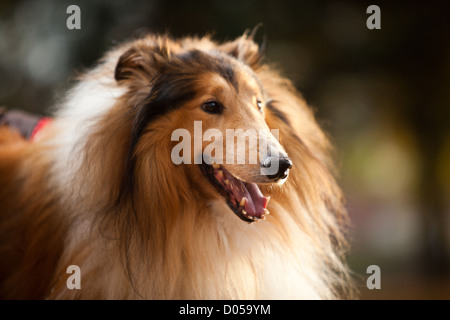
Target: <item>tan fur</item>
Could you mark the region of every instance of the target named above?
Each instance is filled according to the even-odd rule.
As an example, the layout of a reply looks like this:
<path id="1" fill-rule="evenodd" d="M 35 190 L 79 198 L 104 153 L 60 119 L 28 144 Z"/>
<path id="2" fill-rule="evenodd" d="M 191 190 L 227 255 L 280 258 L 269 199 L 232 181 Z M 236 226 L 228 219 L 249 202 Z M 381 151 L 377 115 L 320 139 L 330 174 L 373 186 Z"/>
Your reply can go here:
<path id="1" fill-rule="evenodd" d="M 41 298 L 49 293 L 50 280 L 53 274 L 53 269 L 59 258 L 62 248 L 61 240 L 70 221 L 65 221 L 55 214 L 60 208 L 58 204 L 59 194 L 46 184 L 49 164 L 44 151 L 38 145 L 31 144 L 23 140 L 18 134 L 6 128 L 0 128 L 0 186 L 1 217 L 0 234 L 0 277 L 1 281 L 0 296 L 10 298 Z"/>
<path id="2" fill-rule="evenodd" d="M 107 86 L 126 88 L 126 92 L 104 113 L 89 119 L 87 134 L 76 141 L 66 166 L 75 173 L 61 180 L 65 166 L 55 158 L 61 147 L 58 137 L 64 130 L 64 113 L 58 114 L 53 125 L 47 128 L 39 142 L 29 144 L 5 127 L 0 130 L 0 298 L 96 299 L 101 298 L 197 299 L 206 298 L 248 299 L 269 298 L 347 298 L 351 292 L 348 270 L 342 260 L 346 245 L 343 229 L 347 222 L 342 195 L 334 179 L 329 142 L 317 124 L 312 113 L 290 83 L 267 65 L 260 63 L 257 44 L 246 34 L 234 41 L 220 45 L 207 38 L 188 38 L 176 41 L 166 37 L 150 36 L 123 45 L 109 53 L 98 68 L 80 79 L 80 83 L 97 83 L 109 78 Z M 203 128 L 232 128 L 279 129 L 281 144 L 294 164 L 287 181 L 281 186 L 270 184 L 260 185 L 263 193 L 272 197 L 268 208 L 272 212 L 266 221 L 249 225 L 236 217 L 194 164 L 174 166 L 169 154 L 175 143 L 169 137 L 176 128 L 185 128 L 191 131 L 195 120 L 203 121 Z M 239 91 L 214 73 L 203 74 L 195 80 L 196 96 L 178 108 L 157 118 L 146 126 L 133 151 L 135 162 L 132 194 L 123 193 L 125 162 L 132 138 L 133 122 L 139 112 L 137 105 L 147 97 L 156 66 L 194 48 L 206 52 L 216 50 L 234 57 L 229 60 L 236 72 Z M 264 88 L 267 96 L 276 101 L 276 107 L 289 118 L 289 124 L 266 109 L 262 115 L 251 103 L 252 96 L 259 88 L 253 73 Z M 210 96 L 218 97 L 236 112 L 223 119 L 202 112 L 198 105 Z M 66 286 L 66 267 L 73 264 L 80 266 L 82 273 L 82 290 L 69 290 Z M 289 288 L 289 280 L 276 266 L 277 261 L 286 263 L 288 269 L 299 282 L 305 281 L 304 295 L 299 296 L 300 288 Z M 248 179 L 255 178 L 256 166 L 231 166 L 225 167 L 238 176 Z M 286 282 L 286 287 L 276 289 L 279 278 Z M 117 84 L 112 81 L 116 69 Z"/>

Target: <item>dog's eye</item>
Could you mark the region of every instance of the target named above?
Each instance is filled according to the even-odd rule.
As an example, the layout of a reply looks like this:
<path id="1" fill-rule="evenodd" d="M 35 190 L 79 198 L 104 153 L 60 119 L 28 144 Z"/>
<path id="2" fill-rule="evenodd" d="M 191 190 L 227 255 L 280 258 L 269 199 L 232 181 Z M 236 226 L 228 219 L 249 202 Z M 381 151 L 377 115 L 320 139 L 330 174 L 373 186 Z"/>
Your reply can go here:
<path id="1" fill-rule="evenodd" d="M 257 106 L 259 111 L 262 112 L 263 105 L 261 100 L 258 100 L 256 96 L 254 96 L 253 95 L 252 100 L 253 105 L 256 105 Z"/>
<path id="2" fill-rule="evenodd" d="M 202 109 L 206 112 L 212 114 L 222 114 L 224 108 L 222 104 L 216 101 L 208 101 L 204 103 L 203 102 Z"/>
<path id="3" fill-rule="evenodd" d="M 262 111 L 263 106 L 261 101 L 259 100 L 258 99 L 256 103 L 259 110 L 260 111 Z"/>

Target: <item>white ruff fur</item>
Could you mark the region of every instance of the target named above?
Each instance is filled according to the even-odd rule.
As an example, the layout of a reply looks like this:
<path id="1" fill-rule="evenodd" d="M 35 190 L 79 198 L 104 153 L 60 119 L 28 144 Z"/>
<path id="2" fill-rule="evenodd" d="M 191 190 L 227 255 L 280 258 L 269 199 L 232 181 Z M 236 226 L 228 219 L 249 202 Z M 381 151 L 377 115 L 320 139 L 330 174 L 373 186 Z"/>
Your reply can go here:
<path id="1" fill-rule="evenodd" d="M 54 172 L 55 182 L 65 188 L 68 181 L 73 181 L 76 173 L 78 171 L 83 154 L 83 147 L 90 132 L 95 129 L 95 125 L 105 113 L 109 111 L 116 102 L 116 100 L 126 92 L 126 88 L 117 86 L 114 79 L 114 64 L 106 62 L 89 72 L 85 80 L 80 81 L 69 93 L 60 109 L 56 111 L 55 121 L 53 123 L 57 133 L 48 143 L 54 146 L 56 151 L 54 158 L 55 163 Z M 113 55 L 108 61 L 114 61 Z M 109 71 L 109 76 L 104 73 Z M 114 59 L 118 59 L 117 54 Z"/>

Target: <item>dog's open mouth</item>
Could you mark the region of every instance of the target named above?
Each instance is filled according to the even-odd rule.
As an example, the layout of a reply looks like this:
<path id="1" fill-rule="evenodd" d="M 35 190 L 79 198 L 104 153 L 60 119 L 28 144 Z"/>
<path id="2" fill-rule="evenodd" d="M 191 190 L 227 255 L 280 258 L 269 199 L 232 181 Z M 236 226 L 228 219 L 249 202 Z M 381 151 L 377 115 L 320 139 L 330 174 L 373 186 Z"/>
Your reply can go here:
<path id="1" fill-rule="evenodd" d="M 268 209 L 266 208 L 270 197 L 265 197 L 256 183 L 245 182 L 235 177 L 228 171 L 220 165 L 216 164 L 209 165 L 205 164 L 200 165 L 202 171 L 219 193 L 226 199 L 227 203 L 236 215 L 244 221 L 249 222 L 264 220 L 269 213 Z"/>

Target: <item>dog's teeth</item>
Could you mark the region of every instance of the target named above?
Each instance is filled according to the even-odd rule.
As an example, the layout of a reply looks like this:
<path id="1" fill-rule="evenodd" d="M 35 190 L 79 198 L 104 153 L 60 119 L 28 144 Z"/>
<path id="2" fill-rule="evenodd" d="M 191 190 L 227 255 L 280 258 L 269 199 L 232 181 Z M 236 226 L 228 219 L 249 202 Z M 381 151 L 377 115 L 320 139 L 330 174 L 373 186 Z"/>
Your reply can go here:
<path id="1" fill-rule="evenodd" d="M 214 161 L 211 165 L 214 169 L 219 169 L 220 167 L 220 165 L 215 163 Z"/>
<path id="2" fill-rule="evenodd" d="M 244 207 L 247 201 L 247 198 L 245 197 L 243 197 L 240 202 L 240 204 L 239 202 L 240 206 Z"/>
<path id="3" fill-rule="evenodd" d="M 262 215 L 261 218 L 261 220 L 266 220 L 266 219 L 265 215 Z"/>
<path id="4" fill-rule="evenodd" d="M 217 173 L 220 178 L 223 178 L 224 175 L 222 170 L 218 170 L 218 172 Z"/>
<path id="5" fill-rule="evenodd" d="M 264 209 L 264 214 L 269 215 L 270 213 L 271 212 L 267 209 Z"/>
<path id="6" fill-rule="evenodd" d="M 244 214 L 244 216 L 248 217 L 248 215 L 246 211 L 244 210 L 242 210 L 242 214 Z"/>
<path id="7" fill-rule="evenodd" d="M 229 181 L 230 180 L 226 179 L 224 180 L 224 184 L 228 186 L 229 185 Z"/>

